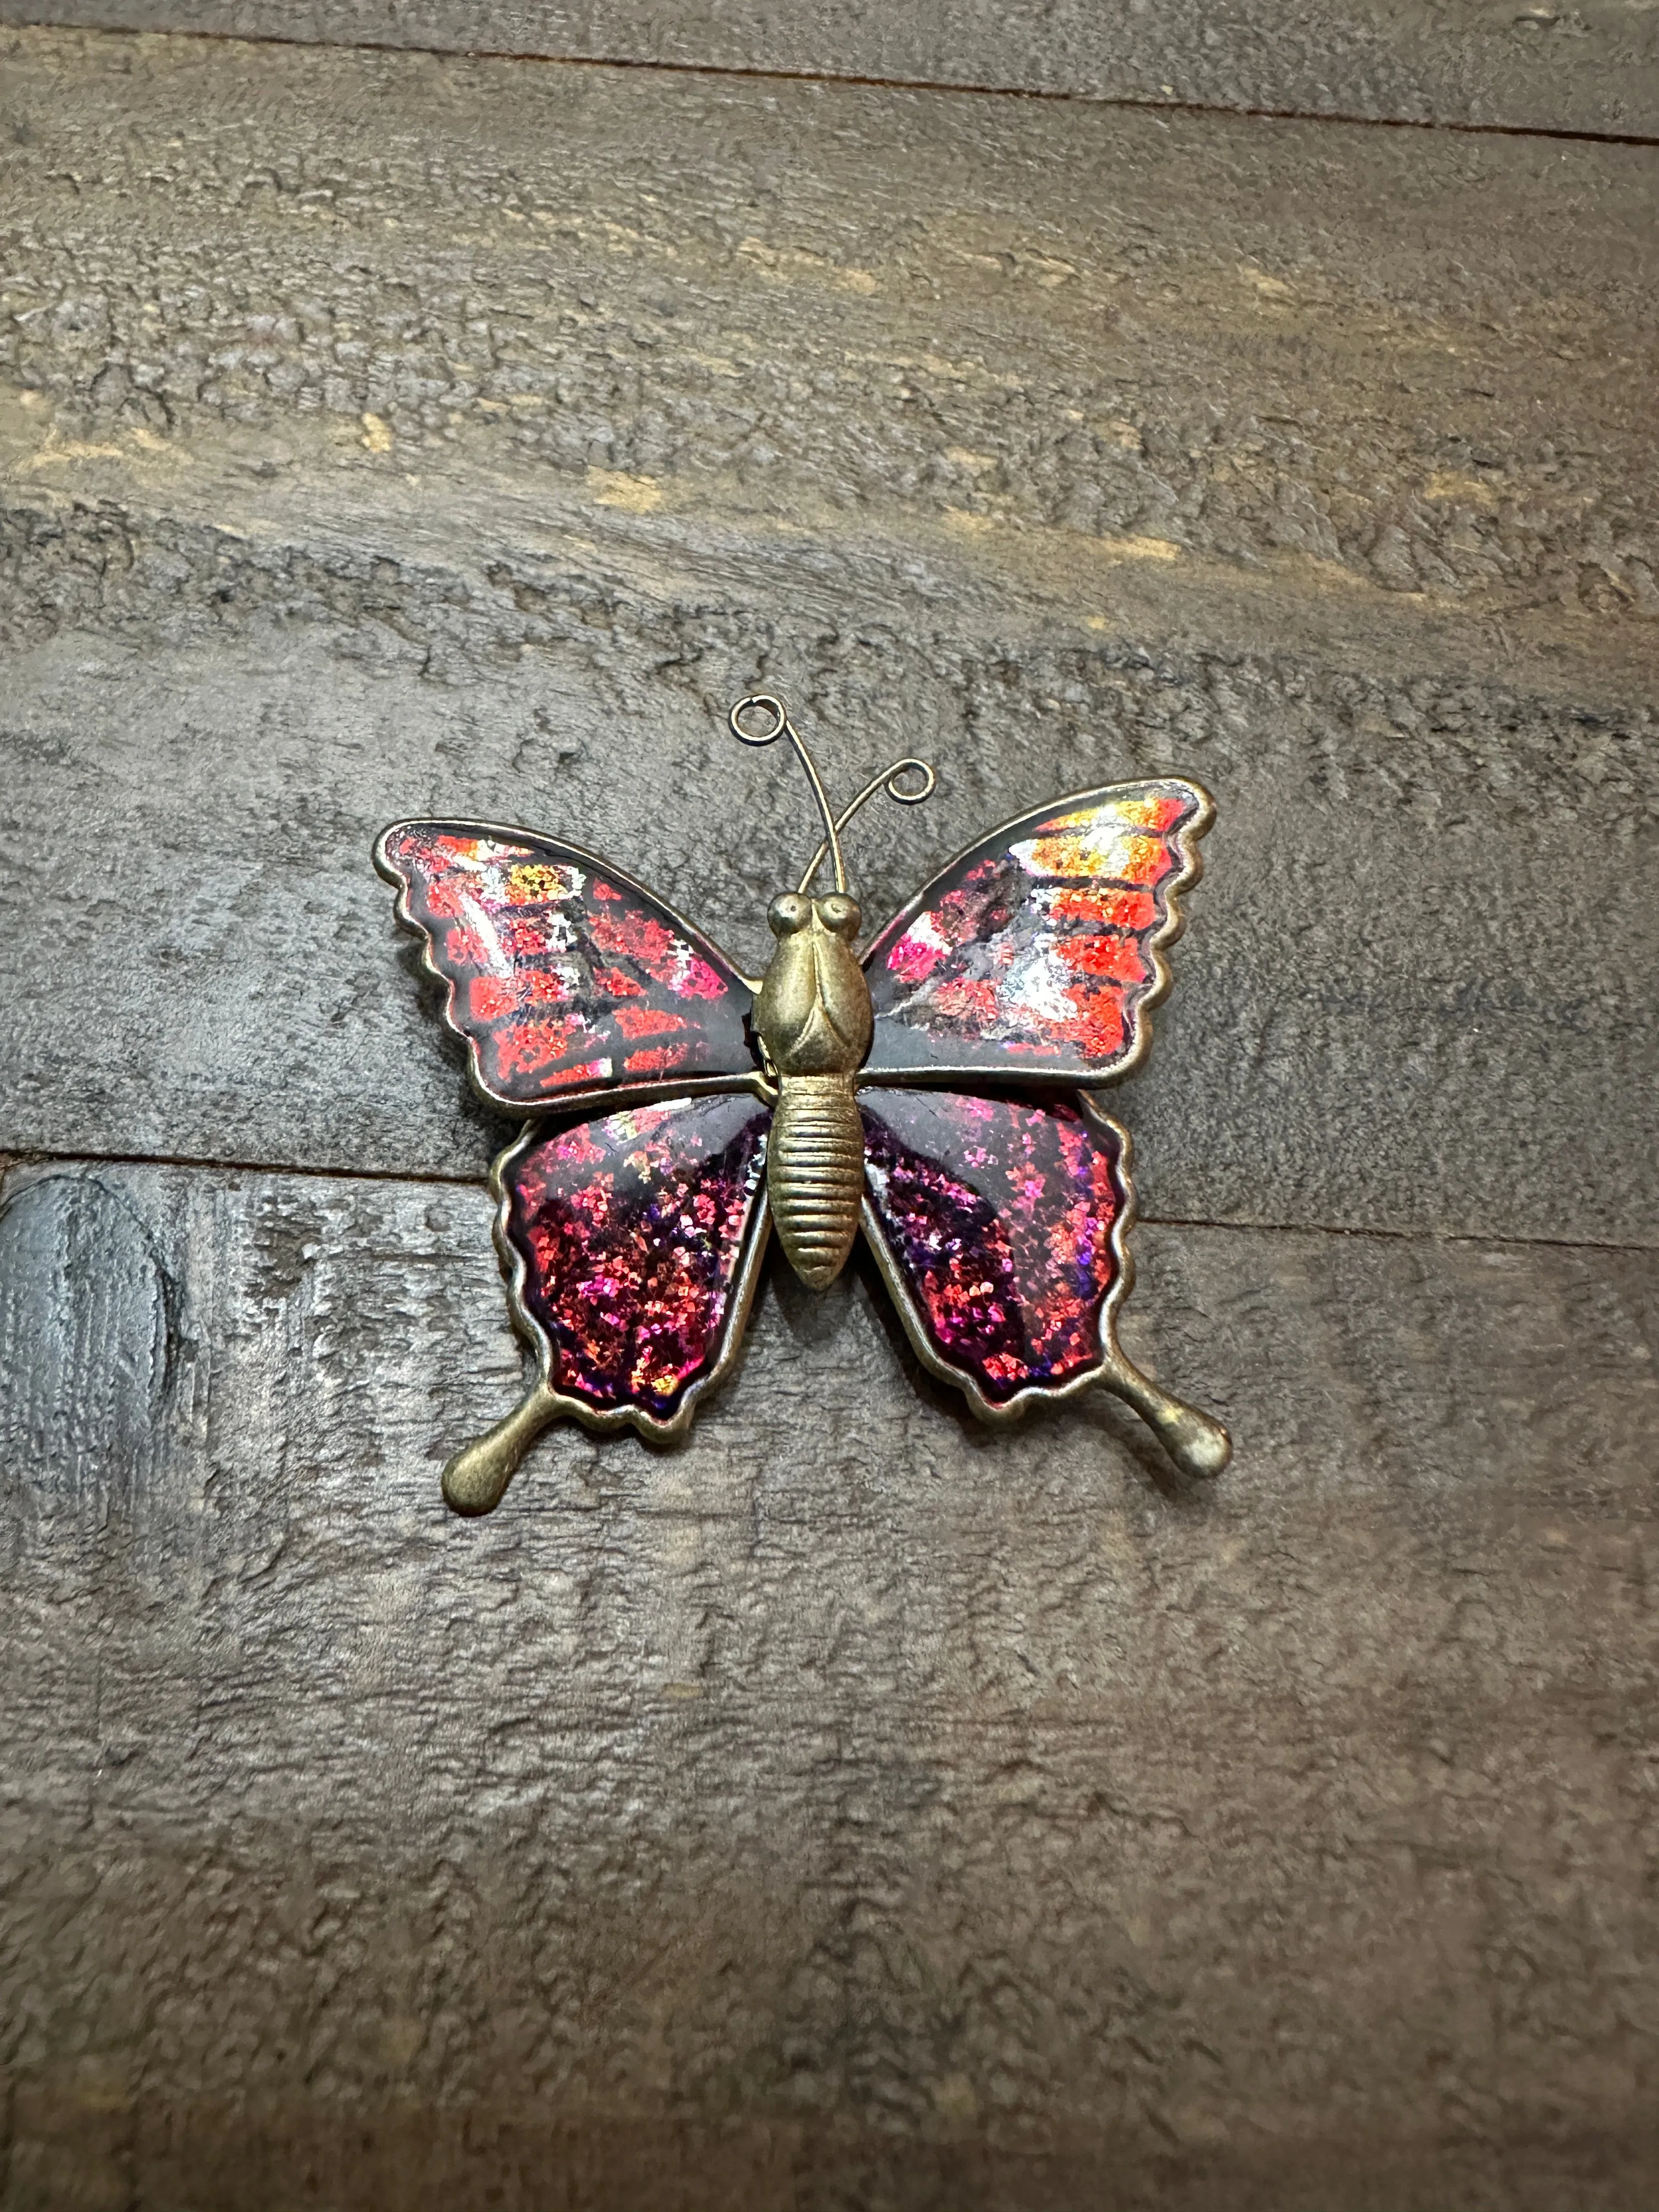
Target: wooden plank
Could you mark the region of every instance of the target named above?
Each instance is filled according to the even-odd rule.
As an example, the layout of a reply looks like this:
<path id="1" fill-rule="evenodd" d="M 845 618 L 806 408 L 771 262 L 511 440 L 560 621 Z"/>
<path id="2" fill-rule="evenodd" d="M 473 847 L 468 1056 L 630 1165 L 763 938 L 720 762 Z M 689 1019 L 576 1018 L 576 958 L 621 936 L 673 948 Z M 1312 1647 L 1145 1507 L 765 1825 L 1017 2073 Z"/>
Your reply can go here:
<path id="1" fill-rule="evenodd" d="M 480 1193 L 418 1185 L 107 1166 L 12 1171 L 0 1201 L 0 1462 L 7 1483 L 1 1748 L 11 2202 L 228 2204 L 438 2205 L 492 2179 L 508 2203 L 1097 2204 L 1105 2169 L 1126 2204 L 1630 2206 L 1652 2173 L 1656 1692 L 1652 1456 L 1659 1279 L 1651 1254 L 1208 1230 L 1144 1232 L 1136 1353 L 1227 1414 L 1240 1453 L 1219 1486 L 1188 1491 L 1109 1402 L 988 1437 L 913 1373 L 867 1270 L 818 1301 L 775 1278 L 738 1376 L 677 1453 L 568 1435 L 543 1447 L 493 1521 L 461 1524 L 440 1505 L 438 1462 L 517 1387 Z"/>
<path id="2" fill-rule="evenodd" d="M 518 1386 L 476 1176 L 495 1132 L 468 1113 L 364 860 L 372 829 L 411 806 L 529 813 L 604 842 L 752 957 L 761 906 L 802 839 L 793 788 L 721 740 L 718 709 L 759 672 L 798 698 L 842 779 L 918 742 L 948 775 L 927 815 L 874 822 L 860 852 L 873 910 L 991 817 L 1115 769 L 1196 769 L 1224 810 L 1153 1073 L 1125 1099 L 1163 1212 L 1634 1243 L 1653 1237 L 1652 485 L 1641 368 L 1653 336 L 1651 179 L 1631 150 L 1440 142 L 1002 102 L 31 33 L 6 42 L 0 444 L 9 685 L 3 720 L 4 1146 L 190 1154 L 219 1164 L 25 1166 L 0 1184 L 0 2167 L 6 2206 L 820 2205 L 1097 2205 L 1303 2212 L 1486 2203 L 1620 2212 L 1652 2193 L 1654 1332 L 1651 1251 L 1171 1224 L 1142 1232 L 1129 1349 L 1235 1427 L 1236 1472 L 1194 1492 L 1109 1402 L 994 1437 L 917 1376 L 866 1270 L 818 1301 L 775 1276 L 736 1382 L 678 1453 L 559 1437 L 482 1527 L 445 1516 L 437 1468 Z M 380 1174 L 228 1171 L 237 1157 Z"/>
<path id="3" fill-rule="evenodd" d="M 819 0 L 781 9 L 765 0 L 491 0 L 484 6 L 449 0 L 0 0 L 0 21 L 374 45 L 1024 90 L 1090 98 L 1386 120 L 1600 133 L 1659 135 L 1659 26 L 1644 0 L 1588 0 L 1574 9 L 1489 0 L 1264 0 L 1221 11 L 1191 0 L 931 0 L 928 7 L 872 8 L 857 0 Z"/>
<path id="4" fill-rule="evenodd" d="M 365 858 L 382 821 L 423 807 L 534 817 L 607 848 L 753 960 L 764 898 L 795 860 L 805 826 L 794 785 L 720 737 L 720 712 L 760 672 L 796 699 L 842 781 L 917 744 L 939 758 L 945 786 L 925 815 L 872 819 L 857 851 L 872 916 L 988 823 L 1109 775 L 1179 767 L 1213 786 L 1223 813 L 1151 1072 L 1124 1095 L 1152 1209 L 1167 1216 L 1649 1241 L 1659 1213 L 1649 1120 L 1658 945 L 1650 758 L 1654 459 L 1636 362 L 1651 343 L 1655 240 L 1647 157 L 1626 149 L 1461 140 L 829 88 L 20 33 L 9 58 L 5 602 L 17 653 L 8 715 L 3 966 L 14 1018 L 0 1144 L 476 1177 L 500 1133 L 466 1109 Z"/>

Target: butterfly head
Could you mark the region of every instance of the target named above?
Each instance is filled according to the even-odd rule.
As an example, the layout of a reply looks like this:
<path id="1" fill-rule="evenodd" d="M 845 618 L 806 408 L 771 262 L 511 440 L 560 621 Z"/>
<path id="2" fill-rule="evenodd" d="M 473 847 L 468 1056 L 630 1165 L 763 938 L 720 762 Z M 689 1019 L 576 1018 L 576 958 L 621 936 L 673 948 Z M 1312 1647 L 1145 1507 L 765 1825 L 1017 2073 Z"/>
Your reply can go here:
<path id="1" fill-rule="evenodd" d="M 764 746 L 786 734 L 808 779 L 823 834 L 796 890 L 775 897 L 767 919 L 777 943 L 756 1007 L 756 1020 L 769 1070 L 778 1075 L 852 1075 L 863 1062 L 872 1038 L 873 1016 L 868 985 L 852 949 L 863 921 L 858 901 L 849 895 L 840 834 L 867 800 L 882 790 L 902 805 L 916 804 L 928 797 L 937 782 L 934 769 L 922 760 L 902 758 L 872 781 L 837 817 L 830 806 L 818 769 L 781 701 L 772 695 L 750 695 L 732 707 L 727 721 L 733 734 L 746 746 Z M 834 891 L 818 897 L 812 889 L 826 860 L 833 866 Z"/>
<path id="2" fill-rule="evenodd" d="M 870 1050 L 873 1018 L 869 987 L 852 947 L 862 920 L 857 900 L 840 891 L 817 899 L 805 892 L 785 892 L 772 901 L 767 920 L 777 941 L 756 1006 L 757 1025 L 767 1058 L 779 1074 L 852 1074 Z"/>
<path id="3" fill-rule="evenodd" d="M 806 930 L 818 930 L 842 939 L 850 947 L 861 927 L 862 915 L 859 902 L 847 893 L 838 891 L 820 898 L 798 891 L 782 893 L 772 902 L 768 915 L 769 927 L 781 944 Z"/>

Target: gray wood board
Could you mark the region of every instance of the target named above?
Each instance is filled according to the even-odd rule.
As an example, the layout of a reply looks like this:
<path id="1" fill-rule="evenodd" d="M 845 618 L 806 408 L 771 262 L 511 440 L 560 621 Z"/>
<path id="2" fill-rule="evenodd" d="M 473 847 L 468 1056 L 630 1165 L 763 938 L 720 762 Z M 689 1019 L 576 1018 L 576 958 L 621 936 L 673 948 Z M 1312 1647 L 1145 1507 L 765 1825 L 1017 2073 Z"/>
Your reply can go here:
<path id="1" fill-rule="evenodd" d="M 913 1372 L 866 1271 L 817 1301 L 774 1276 L 738 1376 L 672 1455 L 563 1433 L 541 1446 L 492 1522 L 458 1523 L 438 1501 L 438 1462 L 518 1388 L 479 1192 L 383 1182 L 108 1166 L 12 1170 L 0 1203 L 3 1927 L 11 2207 L 453 2203 L 794 2206 L 1099 2205 L 1217 2208 L 1633 2207 L 1651 2183 L 1655 2032 L 1653 1481 L 1659 1291 L 1651 1254 L 1212 1230 L 1143 1231 L 1133 1349 L 1234 1424 L 1239 1458 L 1221 1486 L 1189 1490 L 1108 1401 L 989 1437 Z"/>
<path id="2" fill-rule="evenodd" d="M 1261 0 L 1223 9 L 1185 0 L 931 0 L 925 7 L 830 0 L 781 7 L 772 0 L 588 0 L 588 4 L 459 4 L 459 0 L 0 0 L 0 21 L 380 45 L 958 85 L 1064 94 L 1097 99 L 1420 122 L 1619 134 L 1659 135 L 1659 13 L 1648 0 L 1586 0 L 1577 7 L 1487 0 Z"/>
<path id="3" fill-rule="evenodd" d="M 500 492 L 577 492 L 590 530 L 654 515 L 661 530 L 701 517 L 852 550 L 882 534 L 973 541 L 1007 580 L 1092 615 L 1123 567 L 1264 613 L 1275 586 L 1304 602 L 1303 636 L 1357 632 L 1380 592 L 1399 616 L 1455 613 L 1500 665 L 1528 647 L 1593 665 L 1639 632 L 1650 671 L 1659 596 L 1647 377 L 1656 330 L 1655 161 L 1645 149 L 1405 134 L 795 84 L 767 85 L 403 56 L 21 33 L 5 42 L 4 374 L 37 411 L 10 424 L 23 480 L 73 490 L 99 459 L 122 460 L 176 501 L 222 510 L 237 478 L 250 525 L 299 469 L 328 462 L 322 516 L 343 495 L 343 460 L 443 531 L 489 521 Z M 89 433 L 119 434 L 113 456 L 73 449 L 71 416 Z"/>
<path id="4" fill-rule="evenodd" d="M 7 59 L 4 605 L 15 647 L 6 713 L 4 974 L 13 1025 L 0 1144 L 476 1177 L 501 1133 L 469 1109 L 365 855 L 384 819 L 429 808 L 534 820 L 605 848 L 753 960 L 762 909 L 808 830 L 794 780 L 721 737 L 720 709 L 761 673 L 793 697 L 842 781 L 917 744 L 939 758 L 945 785 L 924 814 L 870 818 L 856 848 L 872 920 L 963 841 L 1057 790 L 1156 768 L 1200 774 L 1223 810 L 1151 1072 L 1124 1093 L 1150 1209 L 1164 1216 L 1647 1241 L 1659 1216 L 1650 1127 L 1658 910 L 1652 829 L 1653 455 L 1638 364 L 1652 344 L 1650 157 L 1624 149 L 1465 140 L 829 88 L 40 33 L 15 34 Z"/>

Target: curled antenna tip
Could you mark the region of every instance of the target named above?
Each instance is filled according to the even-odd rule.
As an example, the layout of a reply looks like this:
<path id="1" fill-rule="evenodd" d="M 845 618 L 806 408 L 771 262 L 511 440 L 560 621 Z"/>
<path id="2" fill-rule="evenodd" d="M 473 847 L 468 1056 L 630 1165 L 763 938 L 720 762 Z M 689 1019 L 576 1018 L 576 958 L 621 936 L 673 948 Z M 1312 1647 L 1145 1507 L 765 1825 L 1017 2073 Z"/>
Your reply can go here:
<path id="1" fill-rule="evenodd" d="M 774 742 L 790 726 L 787 708 L 781 699 L 774 695 L 747 695 L 734 703 L 728 716 L 728 725 L 733 735 L 743 744 L 755 747 L 765 746 Z M 773 718 L 771 726 L 764 730 L 748 730 L 744 727 L 743 718 L 757 711 L 764 711 Z"/>
<path id="2" fill-rule="evenodd" d="M 786 734 L 808 779 L 823 827 L 825 848 L 832 857 L 836 891 L 845 893 L 847 884 L 836 823 L 813 757 L 791 720 L 783 702 L 775 695 L 752 694 L 738 700 L 730 711 L 727 724 L 740 743 L 757 747 L 768 745 Z M 762 712 L 769 717 L 770 726 L 764 729 L 744 729 L 744 718 Z"/>
<path id="3" fill-rule="evenodd" d="M 728 726 L 741 744 L 763 748 L 786 733 L 809 780 L 825 831 L 798 888 L 801 894 L 808 892 L 827 855 L 833 862 L 836 890 L 845 892 L 847 884 L 839 836 L 862 806 L 878 793 L 884 791 L 895 802 L 907 806 L 920 804 L 932 795 L 937 785 L 937 773 L 931 763 L 909 756 L 896 761 L 870 781 L 838 816 L 833 813 L 813 758 L 791 721 L 785 703 L 775 694 L 750 694 L 737 701 L 728 714 Z M 768 727 L 744 727 L 757 716 L 765 716 Z M 921 780 L 907 788 L 906 778 Z"/>
<path id="4" fill-rule="evenodd" d="M 931 763 L 918 758 L 908 758 L 895 763 L 879 781 L 880 786 L 892 799 L 902 805 L 917 805 L 930 797 L 937 786 L 937 771 Z M 899 779 L 906 775 L 919 775 L 922 780 L 919 787 L 908 790 L 902 787 Z M 854 803 L 854 806 L 862 802 L 863 793 Z"/>

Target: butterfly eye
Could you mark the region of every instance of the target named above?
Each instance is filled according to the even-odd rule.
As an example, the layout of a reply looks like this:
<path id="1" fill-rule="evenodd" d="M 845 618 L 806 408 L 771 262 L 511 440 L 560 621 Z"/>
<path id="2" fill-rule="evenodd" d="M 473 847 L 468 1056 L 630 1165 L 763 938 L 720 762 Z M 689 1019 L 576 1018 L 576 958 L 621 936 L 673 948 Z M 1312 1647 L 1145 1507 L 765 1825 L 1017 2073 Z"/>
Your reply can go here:
<path id="1" fill-rule="evenodd" d="M 817 901 L 817 914 L 824 927 L 832 933 L 850 941 L 855 937 L 861 924 L 861 910 L 856 900 L 838 892 Z"/>
<path id="2" fill-rule="evenodd" d="M 805 926 L 811 920 L 812 910 L 811 900 L 800 893 L 784 893 L 773 899 L 768 913 L 769 925 L 774 934 L 780 939 L 793 934 Z"/>

